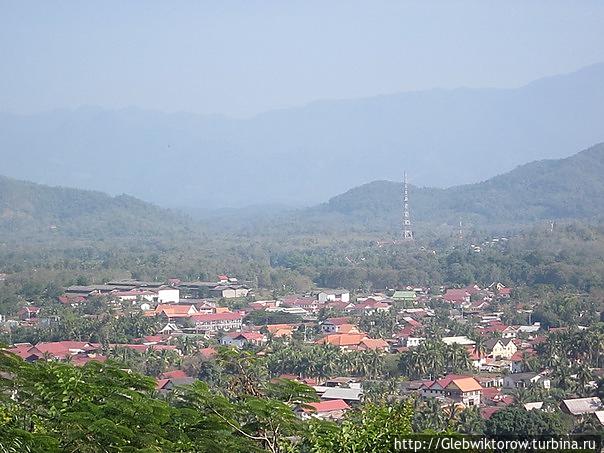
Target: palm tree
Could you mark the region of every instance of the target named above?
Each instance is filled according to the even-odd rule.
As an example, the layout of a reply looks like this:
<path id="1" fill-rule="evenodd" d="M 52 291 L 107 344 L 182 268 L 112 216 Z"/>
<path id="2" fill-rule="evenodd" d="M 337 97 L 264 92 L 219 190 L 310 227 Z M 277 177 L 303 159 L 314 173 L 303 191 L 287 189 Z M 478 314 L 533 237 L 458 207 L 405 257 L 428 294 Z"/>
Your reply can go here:
<path id="1" fill-rule="evenodd" d="M 443 413 L 446 418 L 447 427 L 452 428 L 458 424 L 460 415 L 463 411 L 463 405 L 457 403 L 453 401 L 443 409 Z"/>
<path id="2" fill-rule="evenodd" d="M 444 431 L 447 427 L 447 418 L 442 409 L 441 404 L 436 398 L 430 398 L 420 406 L 420 407 L 417 411 L 417 419 L 419 431 L 430 430 L 438 432 Z"/>
<path id="3" fill-rule="evenodd" d="M 482 435 L 484 430 L 484 421 L 482 417 L 478 408 L 479 407 L 469 407 L 462 411 L 459 417 L 457 427 L 456 429 L 460 432 L 466 434 Z"/>
<path id="4" fill-rule="evenodd" d="M 591 371 L 589 367 L 585 364 L 580 364 L 576 370 L 577 390 L 581 396 L 585 396 L 589 393 L 589 389 L 587 387 L 589 383 L 593 380 L 593 376 Z"/>
<path id="5" fill-rule="evenodd" d="M 475 344 L 474 343 L 473 352 L 480 358 L 481 358 L 486 355 L 486 343 L 483 336 L 481 335 L 477 335 L 471 340 L 473 340 Z"/>

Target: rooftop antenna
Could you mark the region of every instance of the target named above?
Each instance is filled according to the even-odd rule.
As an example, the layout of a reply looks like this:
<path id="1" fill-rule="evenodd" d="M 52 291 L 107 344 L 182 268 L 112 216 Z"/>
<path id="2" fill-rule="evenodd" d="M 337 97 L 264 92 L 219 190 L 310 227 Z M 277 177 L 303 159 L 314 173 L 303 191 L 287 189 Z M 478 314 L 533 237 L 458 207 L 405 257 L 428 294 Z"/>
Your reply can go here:
<path id="1" fill-rule="evenodd" d="M 463 230 L 462 221 L 460 218 L 459 225 L 459 239 L 460 241 L 463 240 Z"/>
<path id="2" fill-rule="evenodd" d="M 414 239 L 411 224 L 409 209 L 408 184 L 407 175 L 405 171 L 403 179 L 403 239 L 407 241 L 411 241 Z"/>

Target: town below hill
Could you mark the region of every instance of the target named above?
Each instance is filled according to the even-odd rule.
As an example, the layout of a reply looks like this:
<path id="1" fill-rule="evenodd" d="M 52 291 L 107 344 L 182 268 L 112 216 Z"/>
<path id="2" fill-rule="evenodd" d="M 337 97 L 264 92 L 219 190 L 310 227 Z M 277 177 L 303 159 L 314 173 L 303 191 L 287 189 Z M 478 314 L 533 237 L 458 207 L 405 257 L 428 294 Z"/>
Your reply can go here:
<path id="1" fill-rule="evenodd" d="M 272 292 L 230 275 L 222 275 L 206 281 L 117 279 L 94 285 L 81 281 L 48 293 L 48 288 L 13 314 L 1 316 L 2 340 L 10 345 L 1 351 L 0 367 L 14 376 L 4 381 L 24 404 L 31 384 L 50 394 L 28 402 L 34 406 L 36 422 L 50 431 L 44 438 L 34 432 L 26 438 L 29 446 L 52 445 L 58 448 L 68 441 L 60 429 L 74 414 L 68 405 L 55 414 L 35 405 L 53 401 L 53 392 L 60 390 L 78 411 L 116 411 L 82 393 L 62 381 L 37 381 L 46 375 L 87 376 L 103 395 L 108 377 L 131 387 L 134 397 L 163 410 L 175 411 L 196 407 L 211 407 L 216 419 L 205 428 L 226 431 L 231 442 L 247 442 L 272 452 L 271 444 L 303 451 L 314 444 L 338 439 L 343 428 L 362 417 L 368 425 L 353 442 L 377 441 L 368 430 L 371 423 L 382 424 L 382 414 L 399 413 L 396 429 L 406 433 L 454 431 L 495 437 L 532 435 L 595 434 L 604 427 L 604 333 L 602 292 L 578 293 L 569 289 L 509 287 L 502 283 L 437 286 L 410 285 L 381 290 L 317 289 L 303 293 Z M 178 435 L 196 448 L 212 441 L 210 432 L 199 433 L 189 426 Z M 90 436 L 97 442 L 104 442 L 101 433 L 125 440 L 130 436 L 109 425 Z M 149 376 L 153 380 L 141 380 L 133 387 L 116 367 Z M 156 439 L 174 450 L 176 440 L 166 434 Z M 153 423 L 165 429 L 171 424 L 169 416 Z M 312 431 L 293 442 L 287 433 Z M 4 426 L 5 439 L 12 439 L 16 432 Z M 84 435 L 76 425 L 65 432 Z"/>

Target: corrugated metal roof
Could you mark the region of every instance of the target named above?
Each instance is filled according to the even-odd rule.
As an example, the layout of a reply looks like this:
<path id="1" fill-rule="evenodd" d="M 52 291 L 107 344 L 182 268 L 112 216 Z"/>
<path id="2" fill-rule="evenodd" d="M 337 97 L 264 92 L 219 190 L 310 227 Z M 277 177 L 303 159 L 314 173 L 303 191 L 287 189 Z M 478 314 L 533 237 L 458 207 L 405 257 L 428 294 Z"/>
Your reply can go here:
<path id="1" fill-rule="evenodd" d="M 571 414 L 575 415 L 579 415 L 589 413 L 594 413 L 603 409 L 604 409 L 604 406 L 600 398 L 596 397 L 589 397 L 587 398 L 581 398 L 575 399 L 563 400 L 563 403 Z"/>
<path id="2" fill-rule="evenodd" d="M 336 387 L 332 388 L 328 388 L 321 397 L 323 399 L 336 399 L 349 400 L 360 401 L 363 392 L 361 389 L 351 388 L 341 388 Z"/>

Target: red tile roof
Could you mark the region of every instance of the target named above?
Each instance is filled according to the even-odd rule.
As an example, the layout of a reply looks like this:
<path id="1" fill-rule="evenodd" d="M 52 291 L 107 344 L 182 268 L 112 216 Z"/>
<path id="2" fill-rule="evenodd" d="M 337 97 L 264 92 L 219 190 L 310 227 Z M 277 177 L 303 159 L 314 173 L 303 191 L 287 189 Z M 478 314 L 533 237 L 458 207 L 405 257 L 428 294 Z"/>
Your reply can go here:
<path id="1" fill-rule="evenodd" d="M 73 365 L 78 366 L 82 366 L 91 361 L 99 362 L 104 363 L 107 359 L 107 357 L 102 355 L 92 355 L 92 356 L 85 354 L 78 354 L 73 356 L 72 356 L 71 360 Z"/>
<path id="2" fill-rule="evenodd" d="M 254 341 L 263 340 L 265 337 L 262 333 L 258 332 L 232 332 L 225 335 L 233 339 L 235 339 L 241 337 L 242 337 L 246 340 L 250 341 Z"/>
<path id="3" fill-rule="evenodd" d="M 82 296 L 68 295 L 62 295 L 58 297 L 60 303 L 68 305 L 76 303 L 82 303 L 87 300 L 86 299 L 86 298 Z"/>
<path id="4" fill-rule="evenodd" d="M 333 400 L 312 403 L 308 403 L 308 406 L 310 406 L 314 409 L 304 409 L 305 412 L 313 412 L 322 413 L 336 411 L 341 411 L 346 410 L 351 408 L 344 400 L 338 399 Z"/>
<path id="5" fill-rule="evenodd" d="M 62 341 L 58 342 L 41 342 L 36 345 L 36 349 L 40 351 L 42 354 L 47 353 L 57 358 L 63 358 L 69 355 L 72 355 L 80 350 L 85 351 L 90 351 L 99 349 L 102 345 L 85 342 L 75 341 Z"/>
<path id="6" fill-rule="evenodd" d="M 482 418 L 487 420 L 491 418 L 492 415 L 502 409 L 500 408 L 502 407 L 484 407 L 480 409 L 480 413 L 482 417 Z"/>
<path id="7" fill-rule="evenodd" d="M 161 380 L 162 379 L 178 379 L 190 377 L 183 371 L 181 370 L 175 370 L 173 371 L 165 372 L 160 375 Z"/>
<path id="8" fill-rule="evenodd" d="M 170 381 L 170 379 L 158 379 L 156 385 L 156 389 L 159 390 L 163 389 Z"/>

